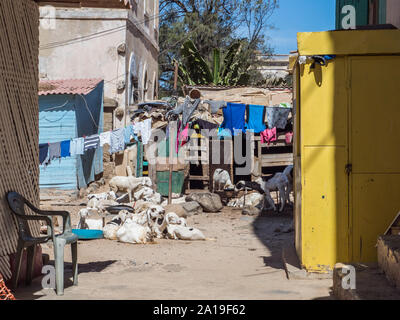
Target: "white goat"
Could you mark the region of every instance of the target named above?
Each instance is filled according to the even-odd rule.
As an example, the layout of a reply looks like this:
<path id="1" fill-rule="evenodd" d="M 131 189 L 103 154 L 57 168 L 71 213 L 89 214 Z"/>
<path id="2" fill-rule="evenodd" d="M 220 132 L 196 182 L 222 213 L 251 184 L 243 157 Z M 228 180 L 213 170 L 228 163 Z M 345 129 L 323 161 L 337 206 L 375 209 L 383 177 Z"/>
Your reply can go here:
<path id="1" fill-rule="evenodd" d="M 216 169 L 213 176 L 213 192 L 228 189 L 234 189 L 235 187 L 232 183 L 228 171 L 221 169 Z"/>
<path id="2" fill-rule="evenodd" d="M 166 228 L 167 234 L 170 239 L 181 240 L 206 240 L 205 236 L 199 229 L 188 227 L 185 219 L 179 217 L 176 213 L 171 212 L 166 214 L 164 218 L 163 224 L 160 226 L 159 230 L 162 234 Z"/>
<path id="3" fill-rule="evenodd" d="M 111 240 L 117 240 L 117 232 L 126 220 L 127 219 L 132 217 L 132 214 L 125 210 L 121 210 L 118 215 L 118 216 L 114 217 L 111 221 L 106 224 L 103 229 L 104 238 Z"/>
<path id="4" fill-rule="evenodd" d="M 140 225 L 135 222 L 131 219 L 126 219 L 125 223 L 121 226 L 117 232 L 117 237 L 120 242 L 130 243 L 137 244 L 144 244 L 151 240 L 151 229 L 147 226 Z"/>
<path id="5" fill-rule="evenodd" d="M 140 186 L 144 186 L 151 187 L 152 185 L 151 179 L 147 177 L 142 177 L 138 178 L 130 176 L 126 177 L 122 176 L 116 176 L 111 179 L 109 183 L 110 189 L 116 193 L 119 191 L 126 192 L 128 193 L 129 197 L 129 202 L 132 202 L 132 192 L 133 192 Z"/>
<path id="6" fill-rule="evenodd" d="M 281 207 L 279 208 L 279 212 L 282 212 L 287 201 L 287 191 L 289 182 L 285 174 L 281 173 L 276 173 L 270 180 L 264 181 L 260 176 L 256 181 L 261 187 L 265 191 L 263 209 L 269 209 L 271 208 L 276 212 L 276 207 L 274 202 L 270 194 L 271 191 L 278 191 L 281 202 Z M 266 208 L 266 203 L 267 201 L 270 207 Z"/>
<path id="7" fill-rule="evenodd" d="M 293 169 L 294 169 L 293 165 L 288 165 L 283 172 L 283 174 L 287 177 L 288 181 L 288 187 L 286 191 L 286 198 L 289 204 L 291 204 L 290 198 L 290 194 L 293 190 Z"/>
<path id="8" fill-rule="evenodd" d="M 149 202 L 151 202 L 158 205 L 162 202 L 162 198 L 161 194 L 155 192 L 152 188 L 145 186 L 140 188 L 139 189 L 139 190 L 134 193 L 134 198 L 136 201 L 141 200 L 145 200 Z"/>
<path id="9" fill-rule="evenodd" d="M 88 200 L 94 199 L 94 198 L 98 200 L 115 200 L 117 197 L 115 193 L 116 192 L 110 191 L 108 192 L 106 192 L 98 194 L 89 194 L 87 197 Z"/>
<path id="10" fill-rule="evenodd" d="M 81 209 L 79 213 L 80 218 L 79 222 L 77 226 L 77 229 L 81 229 L 98 230 L 102 230 L 103 228 L 103 220 L 101 219 L 87 219 L 90 215 L 90 213 L 89 209 Z"/>

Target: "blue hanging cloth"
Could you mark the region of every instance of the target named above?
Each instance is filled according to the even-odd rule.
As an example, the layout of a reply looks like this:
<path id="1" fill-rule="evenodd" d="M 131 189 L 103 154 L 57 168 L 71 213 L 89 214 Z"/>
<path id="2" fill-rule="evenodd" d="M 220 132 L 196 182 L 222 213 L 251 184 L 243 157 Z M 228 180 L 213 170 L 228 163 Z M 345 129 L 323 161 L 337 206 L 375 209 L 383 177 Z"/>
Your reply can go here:
<path id="1" fill-rule="evenodd" d="M 225 129 L 229 129 L 232 133 L 237 133 L 243 131 L 245 131 L 245 119 L 246 105 L 244 104 L 229 103 L 226 105 L 228 106 L 223 108 L 224 121 L 221 125 L 221 127 Z"/>
<path id="2" fill-rule="evenodd" d="M 255 133 L 259 133 L 265 131 L 266 127 L 265 123 L 264 123 L 266 108 L 265 110 L 265 106 L 257 105 L 249 105 L 247 108 L 247 118 L 246 129 L 254 131 Z"/>

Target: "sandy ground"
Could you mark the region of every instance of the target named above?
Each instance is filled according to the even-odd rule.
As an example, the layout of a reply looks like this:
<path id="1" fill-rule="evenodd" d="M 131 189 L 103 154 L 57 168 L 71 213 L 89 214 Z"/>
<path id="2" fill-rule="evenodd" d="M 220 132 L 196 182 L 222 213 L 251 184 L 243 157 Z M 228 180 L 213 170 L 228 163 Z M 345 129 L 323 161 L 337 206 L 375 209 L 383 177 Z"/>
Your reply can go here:
<path id="1" fill-rule="evenodd" d="M 197 299 L 269 299 L 273 300 L 296 299 L 332 299 L 331 292 L 332 280 L 288 280 L 281 259 L 282 248 L 286 245 L 293 243 L 294 232 L 284 233 L 278 230 L 283 230 L 291 225 L 292 217 L 291 208 L 282 214 L 264 213 L 258 217 L 243 216 L 240 211 L 225 207 L 221 213 L 205 214 L 188 218 L 188 224 L 201 229 L 208 238 L 215 238 L 215 241 L 194 242 L 171 240 L 157 240 L 157 244 L 138 245 L 126 244 L 108 240 L 79 241 L 79 286 L 72 286 L 71 252 L 66 246 L 65 267 L 65 296 L 56 296 L 52 289 L 41 289 L 41 278 L 35 279 L 31 287 L 21 287 L 16 293 L 17 299 Z M 53 208 L 57 210 L 67 209 L 71 214 L 76 224 L 79 206 Z M 50 264 L 54 264 L 52 246 L 44 245 L 43 252 L 50 254 Z"/>

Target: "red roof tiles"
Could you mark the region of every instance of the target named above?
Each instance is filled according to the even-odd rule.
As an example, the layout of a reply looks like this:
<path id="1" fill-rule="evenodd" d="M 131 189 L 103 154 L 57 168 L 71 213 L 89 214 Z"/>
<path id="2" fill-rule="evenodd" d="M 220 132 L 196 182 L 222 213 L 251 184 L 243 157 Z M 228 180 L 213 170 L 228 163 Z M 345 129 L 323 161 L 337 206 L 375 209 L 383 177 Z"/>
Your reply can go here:
<path id="1" fill-rule="evenodd" d="M 103 79 L 69 79 L 67 80 L 43 80 L 39 82 L 39 95 L 46 95 L 67 94 L 80 94 L 85 95 L 92 91 Z"/>

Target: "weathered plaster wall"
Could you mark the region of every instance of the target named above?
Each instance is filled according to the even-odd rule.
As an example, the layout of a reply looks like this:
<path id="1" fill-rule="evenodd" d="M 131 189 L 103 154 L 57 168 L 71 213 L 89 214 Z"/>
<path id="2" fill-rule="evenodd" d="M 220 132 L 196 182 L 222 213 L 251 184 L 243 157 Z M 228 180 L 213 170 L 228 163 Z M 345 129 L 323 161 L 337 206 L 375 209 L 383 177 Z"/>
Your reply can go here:
<path id="1" fill-rule="evenodd" d="M 158 69 L 158 41 L 154 27 L 158 30 L 158 25 L 154 21 L 154 2 L 147 0 L 147 5 L 151 5 L 147 14 L 149 27 L 145 25 L 142 3 L 132 10 L 120 9 L 88 8 L 56 8 L 55 29 L 40 28 L 40 65 L 39 70 L 41 79 L 91 78 L 101 78 L 105 80 L 104 89 L 104 94 L 106 98 L 116 99 L 118 106 L 124 108 L 126 116 L 129 104 L 130 70 L 131 55 L 135 57 L 135 65 L 137 72 L 139 90 L 143 90 L 144 70 L 148 70 L 148 78 L 152 81 L 148 85 L 149 91 L 146 97 L 153 98 L 152 92 L 154 87 L 154 77 Z M 127 116 L 121 118 L 115 117 L 114 124 L 116 128 L 124 126 L 127 121 Z M 117 47 L 126 43 L 126 53 L 118 53 Z M 144 98 L 143 92 L 139 97 Z"/>
<path id="2" fill-rule="evenodd" d="M 386 19 L 387 23 L 393 24 L 394 25 L 398 28 L 400 28 L 400 1 L 398 0 L 387 0 L 387 6 L 386 15 L 387 15 Z"/>

